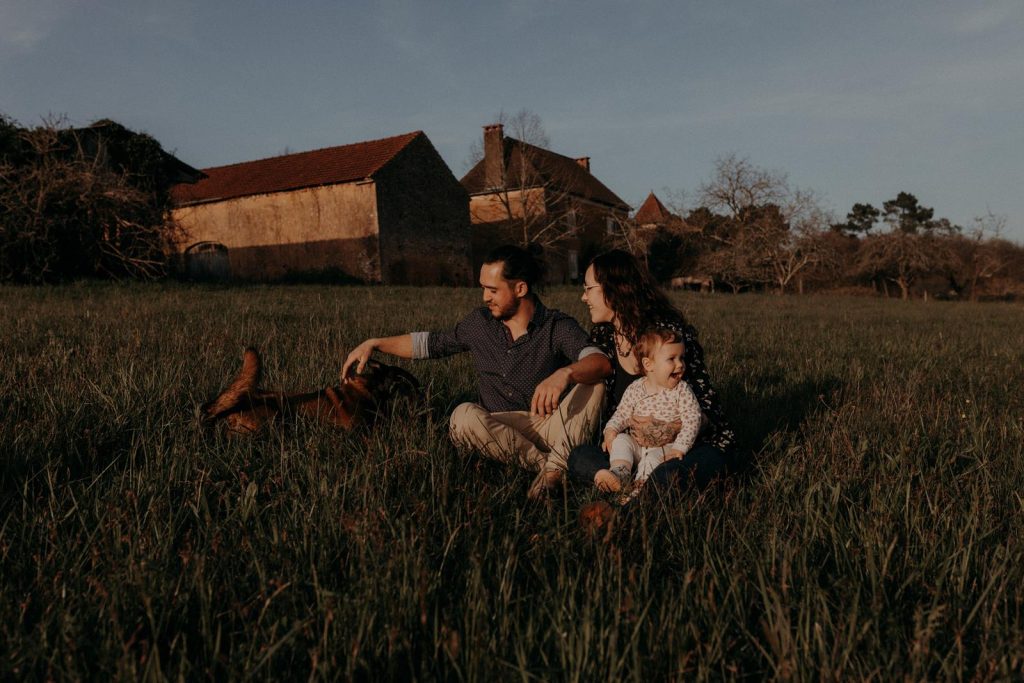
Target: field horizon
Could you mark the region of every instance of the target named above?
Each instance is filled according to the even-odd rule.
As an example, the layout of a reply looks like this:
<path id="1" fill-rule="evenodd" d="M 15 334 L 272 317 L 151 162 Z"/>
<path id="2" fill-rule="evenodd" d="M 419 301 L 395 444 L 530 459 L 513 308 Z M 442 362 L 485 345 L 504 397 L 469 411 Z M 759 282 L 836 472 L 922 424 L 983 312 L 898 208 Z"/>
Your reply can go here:
<path id="1" fill-rule="evenodd" d="M 333 384 L 347 351 L 366 337 L 450 326 L 480 301 L 479 289 L 82 283 L 55 287 L 0 287 L 0 451 L 3 455 L 0 512 L 0 676 L 23 679 L 112 678 L 531 680 L 538 679 L 1006 680 L 1024 675 L 1024 600 L 1013 586 L 1024 582 L 1024 304 L 903 301 L 828 295 L 670 294 L 699 332 L 709 371 L 752 466 L 721 488 L 671 501 L 647 500 L 605 536 L 593 539 L 577 525 L 580 507 L 603 496 L 574 485 L 544 505 L 525 502 L 532 474 L 459 453 L 447 439 L 447 415 L 475 392 L 469 357 L 399 363 L 425 385 L 425 404 L 384 422 L 369 436 L 338 432 L 307 421 L 240 440 L 201 429 L 197 406 L 220 391 L 238 369 L 243 346 L 255 346 L 264 358 L 264 386 L 303 390 Z M 553 287 L 541 297 L 590 328 L 577 288 Z"/>

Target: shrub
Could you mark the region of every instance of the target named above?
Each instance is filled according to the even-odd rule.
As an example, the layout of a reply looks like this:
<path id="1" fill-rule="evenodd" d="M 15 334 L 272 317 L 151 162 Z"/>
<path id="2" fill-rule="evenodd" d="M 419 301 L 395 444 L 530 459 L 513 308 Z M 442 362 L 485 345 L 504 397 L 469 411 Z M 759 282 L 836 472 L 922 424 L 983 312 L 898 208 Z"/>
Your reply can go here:
<path id="1" fill-rule="evenodd" d="M 0 281 L 24 283 L 49 282 L 83 277 L 152 278 L 165 275 L 172 243 L 180 229 L 170 219 L 170 188 L 172 181 L 167 155 L 153 137 L 133 132 L 111 121 L 100 121 L 85 129 L 76 129 L 54 122 L 31 129 L 22 128 L 6 117 L 0 116 Z"/>

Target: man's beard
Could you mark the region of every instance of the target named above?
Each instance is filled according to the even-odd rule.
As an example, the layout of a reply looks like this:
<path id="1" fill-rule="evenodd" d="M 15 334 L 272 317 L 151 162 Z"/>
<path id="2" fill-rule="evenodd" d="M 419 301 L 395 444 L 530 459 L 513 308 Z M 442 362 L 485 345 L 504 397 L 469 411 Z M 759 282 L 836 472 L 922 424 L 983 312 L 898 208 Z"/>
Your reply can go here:
<path id="1" fill-rule="evenodd" d="M 492 309 L 491 312 L 492 316 L 496 319 L 503 322 L 510 320 L 518 311 L 521 301 L 520 299 L 516 298 L 505 308 L 500 308 L 496 310 Z"/>

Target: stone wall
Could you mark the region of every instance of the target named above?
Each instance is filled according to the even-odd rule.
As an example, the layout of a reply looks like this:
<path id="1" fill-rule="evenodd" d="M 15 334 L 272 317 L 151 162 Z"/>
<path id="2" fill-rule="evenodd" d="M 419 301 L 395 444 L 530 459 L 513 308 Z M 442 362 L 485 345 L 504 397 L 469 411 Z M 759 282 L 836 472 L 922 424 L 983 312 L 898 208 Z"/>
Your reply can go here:
<path id="1" fill-rule="evenodd" d="M 174 219 L 188 231 L 188 240 L 180 244 L 180 252 L 198 242 L 215 242 L 227 246 L 230 271 L 232 279 L 271 280 L 285 278 L 301 273 L 336 272 L 354 280 L 377 282 L 381 279 L 380 255 L 377 237 L 377 207 L 375 186 L 371 181 L 252 196 L 177 208 L 173 212 Z"/>
<path id="2" fill-rule="evenodd" d="M 467 193 L 427 139 L 422 136 L 412 142 L 374 176 L 377 182 L 377 203 L 379 214 L 382 281 L 386 284 L 441 285 L 471 285 L 477 277 L 472 270 L 470 243 L 470 223 Z"/>
<path id="3" fill-rule="evenodd" d="M 470 198 L 470 216 L 473 223 L 490 223 L 507 221 L 510 217 L 515 218 L 520 218 L 525 215 L 537 215 L 547 211 L 545 204 L 545 190 L 541 188 L 532 188 L 524 190 L 495 191 L 494 193 L 475 195 Z"/>

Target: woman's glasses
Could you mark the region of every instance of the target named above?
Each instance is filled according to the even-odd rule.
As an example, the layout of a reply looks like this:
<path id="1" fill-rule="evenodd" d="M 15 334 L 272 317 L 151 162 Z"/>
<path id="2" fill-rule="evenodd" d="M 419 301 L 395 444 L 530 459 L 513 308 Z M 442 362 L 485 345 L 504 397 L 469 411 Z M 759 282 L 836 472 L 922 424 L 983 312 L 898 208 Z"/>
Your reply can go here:
<path id="1" fill-rule="evenodd" d="M 600 287 L 602 285 L 598 284 L 594 284 L 592 285 L 584 285 L 583 288 L 583 294 L 587 294 L 589 290 Z"/>

